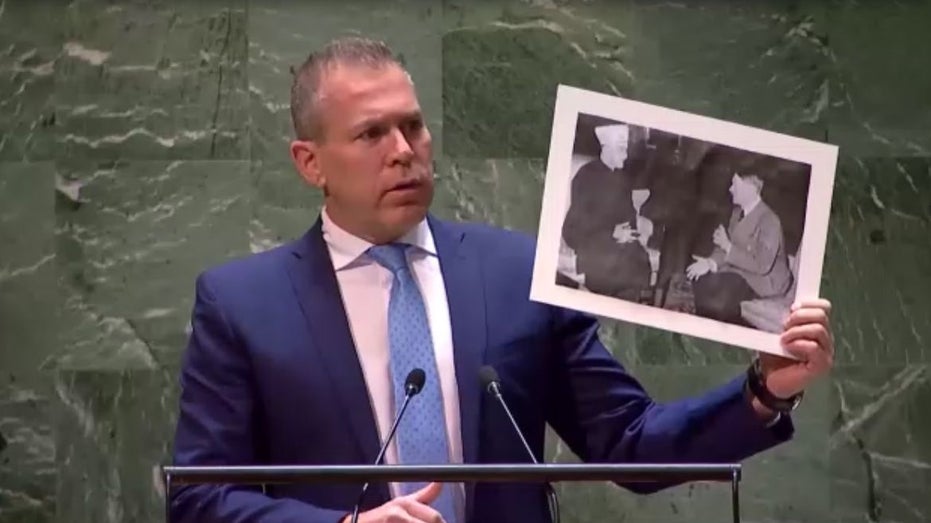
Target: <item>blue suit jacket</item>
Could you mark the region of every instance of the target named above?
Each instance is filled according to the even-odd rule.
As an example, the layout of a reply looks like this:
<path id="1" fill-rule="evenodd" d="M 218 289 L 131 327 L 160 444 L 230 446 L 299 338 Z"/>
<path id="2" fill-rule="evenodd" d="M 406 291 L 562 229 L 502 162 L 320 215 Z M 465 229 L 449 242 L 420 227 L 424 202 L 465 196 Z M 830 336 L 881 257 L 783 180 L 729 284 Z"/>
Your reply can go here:
<path id="1" fill-rule="evenodd" d="M 597 339 L 597 321 L 591 316 L 528 300 L 535 246 L 531 237 L 486 226 L 450 223 L 429 217 L 448 294 L 459 396 L 464 461 L 468 463 L 527 462 L 528 458 L 499 406 L 481 390 L 477 372 L 483 364 L 494 365 L 501 377 L 504 395 L 538 459 L 543 455 L 545 427 L 549 423 L 577 455 L 590 462 L 736 462 L 789 438 L 794 428 L 787 417 L 768 430 L 756 416 L 742 393 L 743 379 L 739 377 L 701 396 L 664 404 L 655 402 Z M 174 459 L 175 465 L 322 464 L 372 464 L 381 445 L 319 220 L 306 234 L 290 244 L 210 269 L 198 277 L 190 341 L 184 356 Z M 347 513 L 356 501 L 360 485 L 337 483 L 270 487 L 268 492 L 232 486 L 181 486 L 171 492 L 171 520 L 178 522 L 332 523 Z M 469 522 L 547 522 L 546 496 L 540 485 L 489 483 L 466 487 Z M 387 485 L 372 484 L 365 507 L 373 507 L 389 500 Z M 667 486 L 627 485 L 633 491 L 649 491 Z"/>

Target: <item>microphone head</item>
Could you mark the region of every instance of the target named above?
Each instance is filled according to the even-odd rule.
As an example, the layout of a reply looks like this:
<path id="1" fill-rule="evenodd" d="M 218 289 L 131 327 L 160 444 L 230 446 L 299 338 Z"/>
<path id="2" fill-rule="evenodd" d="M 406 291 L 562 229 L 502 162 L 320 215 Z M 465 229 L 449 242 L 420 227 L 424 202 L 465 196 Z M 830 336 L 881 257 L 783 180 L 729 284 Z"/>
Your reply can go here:
<path id="1" fill-rule="evenodd" d="M 422 389 L 425 383 L 426 376 L 424 370 L 420 368 L 414 368 L 407 375 L 405 383 L 405 389 L 409 394 L 414 395 L 418 394 Z"/>
<path id="2" fill-rule="evenodd" d="M 483 388 L 490 391 L 492 386 L 498 384 L 499 380 L 499 376 L 493 366 L 486 365 L 479 368 L 479 375 Z"/>

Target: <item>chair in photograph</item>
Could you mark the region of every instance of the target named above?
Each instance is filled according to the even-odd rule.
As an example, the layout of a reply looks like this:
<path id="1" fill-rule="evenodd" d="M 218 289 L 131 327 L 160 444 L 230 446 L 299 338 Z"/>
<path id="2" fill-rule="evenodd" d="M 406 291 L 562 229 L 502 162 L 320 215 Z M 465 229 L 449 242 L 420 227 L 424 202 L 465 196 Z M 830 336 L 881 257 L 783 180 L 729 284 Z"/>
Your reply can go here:
<path id="1" fill-rule="evenodd" d="M 786 292 L 781 295 L 745 301 L 741 302 L 741 317 L 756 328 L 768 332 L 780 332 L 786 315 L 795 297 L 798 277 L 799 259 L 797 255 L 789 255 L 788 260 L 793 280 Z"/>

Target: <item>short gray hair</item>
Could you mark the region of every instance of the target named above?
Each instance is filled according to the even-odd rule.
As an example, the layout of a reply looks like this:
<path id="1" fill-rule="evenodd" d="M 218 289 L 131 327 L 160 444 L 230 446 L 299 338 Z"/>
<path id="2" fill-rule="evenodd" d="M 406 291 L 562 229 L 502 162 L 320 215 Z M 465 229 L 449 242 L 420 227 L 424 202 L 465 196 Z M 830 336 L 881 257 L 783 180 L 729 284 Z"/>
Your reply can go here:
<path id="1" fill-rule="evenodd" d="M 321 82 L 327 71 L 338 65 L 354 65 L 378 68 L 393 64 L 404 69 L 401 61 L 384 42 L 361 37 L 349 36 L 332 40 L 321 49 L 310 54 L 297 71 L 292 70 L 293 80 L 290 93 L 290 107 L 292 122 L 296 136 L 301 140 L 319 139 L 323 137 L 323 132 L 318 105 Z"/>

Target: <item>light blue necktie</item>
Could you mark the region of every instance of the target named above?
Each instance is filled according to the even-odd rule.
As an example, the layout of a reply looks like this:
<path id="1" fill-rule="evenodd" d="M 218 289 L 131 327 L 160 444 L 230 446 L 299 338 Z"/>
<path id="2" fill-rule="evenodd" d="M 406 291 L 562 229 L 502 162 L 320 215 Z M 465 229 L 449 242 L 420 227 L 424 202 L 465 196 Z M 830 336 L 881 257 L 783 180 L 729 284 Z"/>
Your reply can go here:
<path id="1" fill-rule="evenodd" d="M 388 244 L 371 247 L 368 252 L 374 260 L 391 271 L 394 277 L 391 288 L 388 312 L 388 324 L 390 348 L 390 370 L 393 384 L 396 413 L 405 397 L 404 382 L 409 372 L 416 367 L 424 370 L 426 378 L 422 391 L 412 401 L 396 432 L 399 462 L 403 464 L 445 464 L 449 462 L 449 456 L 442 396 L 433 344 L 424 302 L 407 262 L 405 251 L 408 246 L 400 244 Z M 453 484 L 444 484 L 441 494 L 431 506 L 440 512 L 447 523 L 455 523 L 452 492 Z M 408 494 L 426 485 L 426 483 L 406 483 L 402 485 L 403 494 Z"/>

